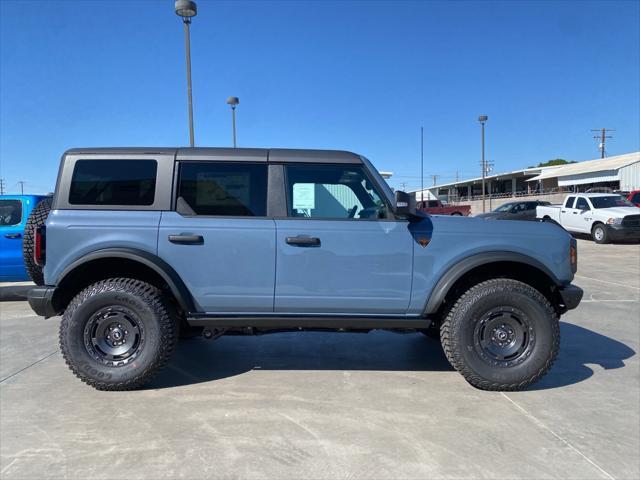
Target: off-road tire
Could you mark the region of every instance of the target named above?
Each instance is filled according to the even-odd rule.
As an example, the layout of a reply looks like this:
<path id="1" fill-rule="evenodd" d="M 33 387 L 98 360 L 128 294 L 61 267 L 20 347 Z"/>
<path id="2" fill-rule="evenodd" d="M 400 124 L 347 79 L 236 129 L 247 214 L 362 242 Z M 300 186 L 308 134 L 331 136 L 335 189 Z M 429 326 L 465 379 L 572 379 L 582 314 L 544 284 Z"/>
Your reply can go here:
<path id="1" fill-rule="evenodd" d="M 26 223 L 23 236 L 23 257 L 25 267 L 30 279 L 37 285 L 44 285 L 43 268 L 35 263 L 34 258 L 35 239 L 34 234 L 35 229 L 44 224 L 51 210 L 52 198 L 48 197 L 40 201 L 32 211 L 29 216 Z"/>
<path id="2" fill-rule="evenodd" d="M 592 238 L 595 243 L 602 244 L 606 244 L 610 242 L 608 234 L 605 226 L 601 223 L 596 223 L 592 228 Z"/>
<path id="3" fill-rule="evenodd" d="M 558 353 L 560 340 L 559 323 L 557 313 L 545 296 L 529 285 L 512 279 L 493 279 L 481 283 L 467 290 L 450 309 L 441 327 L 441 340 L 444 352 L 451 365 L 473 386 L 483 390 L 506 391 L 521 390 L 534 383 L 546 374 L 551 367 Z M 529 341 L 522 354 L 512 365 L 487 358 L 476 336 L 488 313 L 498 309 L 517 310 L 532 330 L 526 329 Z"/>
<path id="4" fill-rule="evenodd" d="M 179 333 L 179 321 L 170 303 L 158 288 L 140 280 L 127 278 L 112 278 L 92 284 L 75 296 L 67 308 L 61 320 L 59 338 L 61 351 L 68 366 L 76 376 L 89 385 L 99 390 L 130 390 L 139 388 L 149 381 L 168 361 L 175 349 Z M 97 314 L 107 313 L 120 309 L 129 313 L 129 318 L 134 318 L 139 323 L 138 348 L 134 357 L 130 356 L 126 363 L 117 361 L 111 362 L 101 357 L 98 349 L 92 346 L 91 335 L 88 331 Z"/>

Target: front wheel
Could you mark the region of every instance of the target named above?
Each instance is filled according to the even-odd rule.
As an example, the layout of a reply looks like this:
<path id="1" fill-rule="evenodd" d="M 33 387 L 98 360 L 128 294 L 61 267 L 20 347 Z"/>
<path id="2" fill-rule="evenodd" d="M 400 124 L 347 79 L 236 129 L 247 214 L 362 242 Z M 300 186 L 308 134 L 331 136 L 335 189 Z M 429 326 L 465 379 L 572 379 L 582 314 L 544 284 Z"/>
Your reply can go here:
<path id="1" fill-rule="evenodd" d="M 493 279 L 481 283 L 471 288 L 461 296 L 449 312 L 441 327 L 441 339 L 444 351 L 450 363 L 474 387 L 485 390 L 509 391 L 522 389 L 534 383 L 547 373 L 556 357 L 559 349 L 559 322 L 555 310 L 541 293 L 527 284 L 512 279 Z"/>
<path id="2" fill-rule="evenodd" d="M 593 226 L 592 231 L 592 237 L 595 242 L 599 244 L 604 244 L 609 243 L 609 239 L 607 231 L 603 224 L 598 223 Z"/>
<path id="3" fill-rule="evenodd" d="M 167 362 L 174 350 L 178 335 L 178 322 L 170 304 L 159 289 L 147 283 L 135 279 L 115 278 L 95 283 L 78 294 L 70 303 L 63 316 L 60 326 L 60 348 L 67 364 L 74 374 L 84 382 L 99 390 L 129 390 L 141 387 Z"/>

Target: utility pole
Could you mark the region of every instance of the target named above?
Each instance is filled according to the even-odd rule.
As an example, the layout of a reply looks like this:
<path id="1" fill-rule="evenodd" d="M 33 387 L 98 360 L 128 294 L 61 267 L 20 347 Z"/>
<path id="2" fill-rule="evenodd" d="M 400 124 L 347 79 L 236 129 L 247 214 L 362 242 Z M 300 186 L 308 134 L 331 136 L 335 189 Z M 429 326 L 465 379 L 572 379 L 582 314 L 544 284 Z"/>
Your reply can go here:
<path id="1" fill-rule="evenodd" d="M 594 139 L 600 139 L 599 148 L 601 155 L 601 159 L 604 159 L 606 151 L 605 150 L 606 139 L 612 138 L 613 137 L 605 134 L 608 132 L 612 132 L 616 130 L 603 128 L 601 129 L 591 129 L 592 132 L 600 132 L 600 135 L 593 136 Z"/>
<path id="2" fill-rule="evenodd" d="M 485 213 L 485 179 L 486 173 L 485 150 L 485 124 L 489 117 L 485 115 L 481 115 L 478 119 L 481 124 L 481 158 L 482 180 L 482 212 Z"/>
<path id="3" fill-rule="evenodd" d="M 456 170 L 455 180 L 457 184 L 458 181 L 459 183 L 459 170 Z"/>
<path id="4" fill-rule="evenodd" d="M 433 174 L 435 175 L 431 175 L 433 182 L 433 186 L 436 186 L 437 177 L 438 178 L 440 177 L 440 175 L 437 175 Z"/>
<path id="5" fill-rule="evenodd" d="M 0 178 L 0 195 L 4 195 L 5 192 L 5 188 L 4 179 Z"/>
<path id="6" fill-rule="evenodd" d="M 425 200 L 424 199 L 423 197 L 424 195 L 424 137 L 423 133 L 424 129 L 421 125 L 421 201 Z"/>
<path id="7" fill-rule="evenodd" d="M 20 185 L 21 191 L 21 195 L 24 195 L 24 183 L 26 182 L 22 181 L 18 181 L 17 183 L 21 184 Z"/>

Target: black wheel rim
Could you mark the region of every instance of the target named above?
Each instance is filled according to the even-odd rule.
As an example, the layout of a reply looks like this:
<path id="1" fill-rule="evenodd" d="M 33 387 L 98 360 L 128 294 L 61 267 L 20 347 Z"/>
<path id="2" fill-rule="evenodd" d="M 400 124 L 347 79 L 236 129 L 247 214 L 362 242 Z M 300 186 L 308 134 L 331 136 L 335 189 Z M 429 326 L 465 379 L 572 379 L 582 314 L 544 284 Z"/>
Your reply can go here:
<path id="1" fill-rule="evenodd" d="M 475 349 L 484 361 L 491 365 L 501 367 L 510 367 L 521 363 L 530 356 L 535 344 L 535 332 L 526 314 L 517 308 L 508 306 L 500 306 L 487 311 L 476 324 L 474 334 Z"/>
<path id="2" fill-rule="evenodd" d="M 104 365 L 116 367 L 126 365 L 139 355 L 144 345 L 144 326 L 137 314 L 127 308 L 120 306 L 111 306 L 101 309 L 91 316 L 84 329 L 84 345 L 91 356 Z"/>

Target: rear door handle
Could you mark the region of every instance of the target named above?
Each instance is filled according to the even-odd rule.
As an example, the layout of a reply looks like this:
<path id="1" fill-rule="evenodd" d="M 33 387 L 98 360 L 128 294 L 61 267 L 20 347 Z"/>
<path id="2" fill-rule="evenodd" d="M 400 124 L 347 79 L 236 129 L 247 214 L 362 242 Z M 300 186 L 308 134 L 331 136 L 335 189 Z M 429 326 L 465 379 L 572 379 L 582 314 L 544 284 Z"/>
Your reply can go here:
<path id="1" fill-rule="evenodd" d="M 319 238 L 315 237 L 301 236 L 297 236 L 295 237 L 286 237 L 286 243 L 293 246 L 306 247 L 317 247 L 321 246 L 321 242 Z"/>
<path id="2" fill-rule="evenodd" d="M 203 236 L 199 235 L 191 235 L 181 234 L 179 235 L 169 235 L 168 238 L 169 242 L 177 244 L 196 245 L 200 245 L 204 243 Z"/>
<path id="3" fill-rule="evenodd" d="M 573 214 L 577 214 L 579 213 L 574 211 Z"/>
<path id="4" fill-rule="evenodd" d="M 9 233 L 4 235 L 6 236 L 4 237 L 11 239 L 17 239 L 22 238 L 22 234 L 20 233 Z"/>

